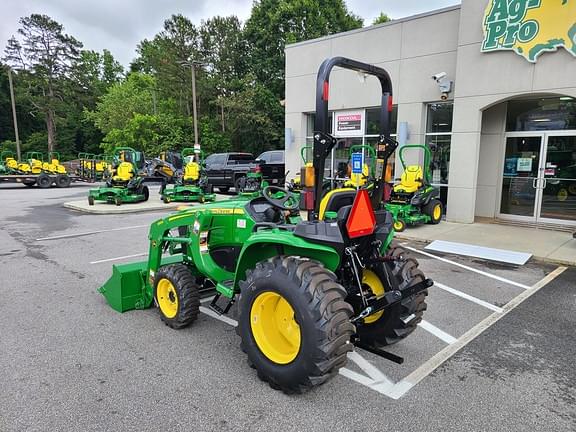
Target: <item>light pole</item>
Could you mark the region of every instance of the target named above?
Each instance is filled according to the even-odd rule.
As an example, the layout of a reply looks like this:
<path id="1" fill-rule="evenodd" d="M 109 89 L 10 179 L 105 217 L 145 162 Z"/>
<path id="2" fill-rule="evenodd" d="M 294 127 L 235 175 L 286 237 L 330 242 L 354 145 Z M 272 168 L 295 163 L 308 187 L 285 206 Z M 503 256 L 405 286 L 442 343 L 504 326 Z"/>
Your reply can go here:
<path id="1" fill-rule="evenodd" d="M 196 83 L 195 70 L 195 66 L 204 64 L 202 63 L 191 60 L 189 61 L 183 61 L 179 63 L 183 66 L 189 66 L 191 70 L 192 87 L 193 107 L 193 114 L 194 136 L 194 140 L 195 140 L 194 144 L 195 150 L 199 148 L 198 126 L 197 111 Z"/>
<path id="2" fill-rule="evenodd" d="M 7 66 L 7 69 L 9 84 L 10 93 L 14 127 L 16 143 L 17 156 L 18 160 L 21 160 L 21 154 L 18 128 L 14 94 L 12 78 L 11 72 L 11 68 Z"/>

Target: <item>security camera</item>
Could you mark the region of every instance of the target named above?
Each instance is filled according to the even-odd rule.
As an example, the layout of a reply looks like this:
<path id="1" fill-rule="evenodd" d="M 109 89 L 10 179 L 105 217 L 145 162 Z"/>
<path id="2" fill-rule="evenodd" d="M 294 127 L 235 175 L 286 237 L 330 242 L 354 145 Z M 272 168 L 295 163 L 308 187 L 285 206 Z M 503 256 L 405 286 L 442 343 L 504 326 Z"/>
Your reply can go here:
<path id="1" fill-rule="evenodd" d="M 447 76 L 447 74 L 446 72 L 443 72 L 436 74 L 432 76 L 432 79 L 438 82 Z"/>
<path id="2" fill-rule="evenodd" d="M 447 72 L 442 72 L 432 76 L 432 79 L 436 81 L 441 94 L 441 99 L 446 101 L 449 97 L 449 95 L 452 91 L 453 85 L 453 81 L 447 78 Z"/>

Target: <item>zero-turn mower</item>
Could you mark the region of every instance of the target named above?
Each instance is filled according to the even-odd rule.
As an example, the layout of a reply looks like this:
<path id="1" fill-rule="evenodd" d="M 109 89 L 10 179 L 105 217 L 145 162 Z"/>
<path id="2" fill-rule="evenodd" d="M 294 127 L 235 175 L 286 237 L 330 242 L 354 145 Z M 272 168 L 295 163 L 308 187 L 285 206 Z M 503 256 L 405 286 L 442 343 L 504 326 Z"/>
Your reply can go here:
<path id="1" fill-rule="evenodd" d="M 440 193 L 439 189 L 431 185 L 430 161 L 431 157 L 430 149 L 424 145 L 403 145 L 399 151 L 399 156 L 403 169 L 403 173 L 398 183 L 394 185 L 390 198 L 385 208 L 394 215 L 394 229 L 398 232 L 404 231 L 407 225 L 412 225 L 425 223 L 434 224 L 440 223 L 443 213 L 443 205 L 439 199 Z M 424 150 L 424 166 L 407 164 L 404 158 L 406 150 Z"/>
<path id="2" fill-rule="evenodd" d="M 168 203 L 172 201 L 179 202 L 192 202 L 194 201 L 202 203 L 215 200 L 215 195 L 212 191 L 212 185 L 209 184 L 203 169 L 203 157 L 201 152 L 198 156 L 198 161 L 195 160 L 194 148 L 186 148 L 182 150 L 182 159 L 185 161 L 184 170 L 176 181 L 176 184 L 170 187 L 163 185 L 160 191 L 161 197 L 164 203 Z"/>
<path id="3" fill-rule="evenodd" d="M 124 203 L 133 203 L 147 201 L 149 197 L 149 189 L 144 183 L 144 178 L 139 171 L 144 167 L 144 156 L 142 152 L 138 152 L 130 147 L 121 147 L 114 150 L 114 162 L 111 175 L 106 182 L 106 185 L 89 191 L 88 201 L 89 205 L 94 205 L 96 201 L 102 201 L 115 204 L 119 206 Z"/>
<path id="4" fill-rule="evenodd" d="M 302 180 L 302 208 L 296 195 L 289 191 L 275 186 L 266 187 L 260 196 L 251 199 L 239 198 L 196 206 L 170 215 L 153 223 L 150 228 L 149 260 L 137 263 L 114 265 L 112 277 L 99 289 L 111 307 L 120 312 L 157 306 L 162 322 L 176 330 L 192 324 L 199 315 L 201 293 L 215 286 L 216 294 L 209 307 L 218 314 L 229 313 L 233 304 L 237 304 L 237 332 L 241 340 L 240 345 L 260 379 L 268 382 L 272 388 L 289 393 L 301 393 L 330 379 L 347 363 L 347 352 L 357 346 L 397 362 L 403 360 L 381 348 L 399 341 L 414 331 L 426 308 L 425 298 L 432 283 L 418 268 L 418 263 L 392 242 L 394 234 L 392 214 L 380 208 L 386 161 L 398 145 L 390 136 L 390 117 L 392 86 L 388 73 L 381 68 L 340 57 L 324 60 L 318 73 L 317 84 L 313 166 L 305 168 Z M 335 66 L 376 76 L 382 87 L 381 131 L 377 151 L 377 178 L 370 193 L 364 187 L 355 192 L 353 204 L 340 207 L 327 207 L 323 221 L 319 218 L 325 162 L 337 142 L 328 132 L 328 93 L 330 72 Z M 308 211 L 308 221 L 301 220 L 299 210 Z"/>

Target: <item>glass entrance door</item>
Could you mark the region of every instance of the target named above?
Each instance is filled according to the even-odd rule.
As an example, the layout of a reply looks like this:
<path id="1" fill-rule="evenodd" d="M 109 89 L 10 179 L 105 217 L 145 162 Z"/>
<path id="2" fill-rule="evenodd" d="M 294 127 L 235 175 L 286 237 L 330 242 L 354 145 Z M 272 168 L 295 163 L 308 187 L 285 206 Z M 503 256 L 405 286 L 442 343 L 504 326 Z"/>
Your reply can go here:
<path id="1" fill-rule="evenodd" d="M 542 170 L 543 179 L 541 183 L 542 193 L 541 207 L 539 216 L 541 220 L 548 222 L 576 222 L 576 134 L 546 134 L 546 141 L 545 164 Z"/>
<path id="2" fill-rule="evenodd" d="M 539 172 L 543 141 L 543 134 L 528 136 L 508 136 L 506 140 L 500 208 L 500 216 L 536 221 L 539 193 Z"/>
<path id="3" fill-rule="evenodd" d="M 552 132 L 539 134 L 533 133 L 515 133 L 507 135 L 506 142 L 500 205 L 500 217 L 524 221 L 576 225 L 576 132 Z"/>

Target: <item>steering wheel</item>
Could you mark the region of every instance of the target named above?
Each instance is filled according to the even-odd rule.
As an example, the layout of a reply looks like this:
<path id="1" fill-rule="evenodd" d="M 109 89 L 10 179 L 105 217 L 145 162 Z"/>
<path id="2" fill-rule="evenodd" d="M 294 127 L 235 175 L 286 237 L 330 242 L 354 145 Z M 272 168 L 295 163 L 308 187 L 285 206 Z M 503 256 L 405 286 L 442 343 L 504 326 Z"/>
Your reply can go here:
<path id="1" fill-rule="evenodd" d="M 298 209 L 299 205 L 299 200 L 295 194 L 285 189 L 275 186 L 268 186 L 263 189 L 262 194 L 265 199 L 273 206 L 282 210 L 286 210 L 290 211 Z"/>

